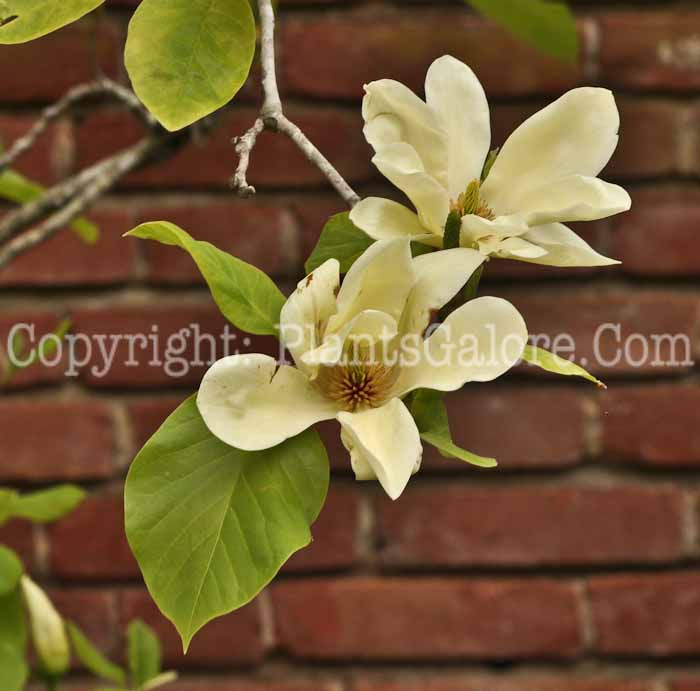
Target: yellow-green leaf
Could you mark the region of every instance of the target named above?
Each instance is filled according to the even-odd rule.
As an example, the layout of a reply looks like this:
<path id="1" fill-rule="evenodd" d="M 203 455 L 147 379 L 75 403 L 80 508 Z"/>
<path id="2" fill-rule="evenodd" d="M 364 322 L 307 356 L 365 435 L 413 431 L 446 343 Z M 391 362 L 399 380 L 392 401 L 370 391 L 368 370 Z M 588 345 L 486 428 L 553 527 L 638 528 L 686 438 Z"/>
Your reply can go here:
<path id="1" fill-rule="evenodd" d="M 2 4 L 3 16 L 0 16 L 0 44 L 14 44 L 26 42 L 43 36 L 77 20 L 102 4 L 105 0 L 4 0 Z"/>
<path id="2" fill-rule="evenodd" d="M 143 0 L 135 12 L 129 26 L 125 55 L 125 63 L 135 91 L 143 103 L 165 128 L 172 131 L 181 129 L 218 109 L 231 100 L 247 79 L 255 52 L 256 28 L 249 0 Z"/>
<path id="3" fill-rule="evenodd" d="M 544 349 L 529 345 L 525 347 L 522 358 L 527 362 L 551 373 L 566 376 L 573 376 L 583 378 L 593 383 L 602 388 L 607 388 L 605 384 L 584 369 L 584 368 L 573 362 L 560 357 Z"/>

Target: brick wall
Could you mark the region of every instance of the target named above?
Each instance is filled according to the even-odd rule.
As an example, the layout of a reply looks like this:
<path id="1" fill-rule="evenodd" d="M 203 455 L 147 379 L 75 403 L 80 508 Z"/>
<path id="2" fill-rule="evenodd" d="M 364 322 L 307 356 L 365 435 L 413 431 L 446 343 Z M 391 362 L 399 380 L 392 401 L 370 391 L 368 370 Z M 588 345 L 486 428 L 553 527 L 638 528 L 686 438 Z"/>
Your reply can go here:
<path id="1" fill-rule="evenodd" d="M 452 398 L 450 410 L 456 435 L 468 448 L 500 458 L 500 470 L 482 473 L 428 453 L 423 470 L 398 503 L 391 503 L 377 487 L 355 484 L 334 429 L 327 435 L 334 474 L 330 498 L 316 527 L 314 546 L 293 558 L 274 585 L 246 608 L 207 627 L 183 659 L 175 633 L 148 599 L 123 536 L 122 481 L 132 454 L 200 378 L 202 367 L 181 378 L 157 368 L 125 365 L 126 350 L 106 377 L 85 364 L 76 378 L 63 378 L 60 366 L 23 372 L 0 402 L 0 482 L 24 488 L 61 480 L 79 481 L 92 491 L 89 500 L 72 516 L 45 530 L 12 523 L 0 532 L 50 588 L 62 612 L 76 619 L 107 654 L 118 656 L 125 622 L 137 615 L 155 626 L 164 639 L 167 662 L 183 672 L 180 691 L 700 691 L 700 492 L 700 388 L 697 372 L 687 365 L 658 369 L 636 344 L 631 351 L 640 364 L 595 368 L 611 385 L 606 393 L 584 384 L 517 373 L 489 386 L 472 386 Z M 280 80 L 291 114 L 361 193 L 383 190 L 362 137 L 359 103 L 363 81 L 391 75 L 418 89 L 428 63 L 446 51 L 471 63 L 492 98 L 496 144 L 526 116 L 569 87 L 588 82 L 615 88 L 622 116 L 622 142 L 607 175 L 631 189 L 635 206 L 626 216 L 587 225 L 586 239 L 625 262 L 618 269 L 560 271 L 494 261 L 489 267 L 488 291 L 513 298 L 536 333 L 571 332 L 582 357 L 590 359 L 594 332 L 600 322 L 622 322 L 625 334 L 686 333 L 700 351 L 700 10 L 694 2 L 647 1 L 576 2 L 584 49 L 579 67 L 566 67 L 542 57 L 470 14 L 457 2 L 281 1 Z M 214 334 L 224 326 L 188 258 L 174 250 L 120 238 L 136 222 L 165 217 L 272 273 L 287 288 L 298 275 L 326 217 L 343 206 L 288 141 L 266 133 L 255 152 L 250 177 L 261 193 L 252 201 L 235 201 L 225 187 L 235 161 L 229 139 L 249 126 L 258 93 L 253 79 L 210 138 L 189 147 L 170 162 L 135 174 L 93 211 L 104 232 L 99 250 L 88 248 L 67 231 L 0 272 L 0 336 L 19 320 L 47 332 L 68 312 L 76 330 L 90 335 L 147 332 L 155 324 L 165 336 L 193 323 Z M 133 1 L 121 0 L 96 24 L 93 18 L 29 45 L 0 48 L 0 135 L 7 141 L 27 129 L 39 107 L 100 69 L 123 79 L 119 52 Z M 54 125 L 19 168 L 47 184 L 137 138 L 140 130 L 125 112 L 107 108 Z M 609 334 L 600 346 L 609 355 L 616 344 Z M 74 690 L 86 688 L 77 669 Z"/>

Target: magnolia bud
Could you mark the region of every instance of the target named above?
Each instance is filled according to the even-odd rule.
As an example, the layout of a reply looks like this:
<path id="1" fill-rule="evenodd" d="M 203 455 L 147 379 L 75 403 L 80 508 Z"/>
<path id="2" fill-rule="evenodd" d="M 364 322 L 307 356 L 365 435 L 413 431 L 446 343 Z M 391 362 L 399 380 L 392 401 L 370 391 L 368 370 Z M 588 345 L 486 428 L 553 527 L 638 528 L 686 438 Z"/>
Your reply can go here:
<path id="1" fill-rule="evenodd" d="M 21 585 L 27 610 L 29 615 L 30 627 L 34 647 L 44 672 L 51 676 L 61 676 L 67 672 L 70 661 L 70 650 L 64 622 L 44 591 L 31 580 L 28 576 L 24 575 L 21 580 Z"/>

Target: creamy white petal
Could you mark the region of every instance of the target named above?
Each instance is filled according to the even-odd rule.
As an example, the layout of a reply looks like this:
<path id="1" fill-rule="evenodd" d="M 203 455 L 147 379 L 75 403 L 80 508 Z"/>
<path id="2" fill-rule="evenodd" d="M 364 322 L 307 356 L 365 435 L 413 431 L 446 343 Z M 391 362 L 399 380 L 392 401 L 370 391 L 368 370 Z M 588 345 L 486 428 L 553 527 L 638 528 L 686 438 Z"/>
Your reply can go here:
<path id="1" fill-rule="evenodd" d="M 502 258 L 512 258 L 522 260 L 529 260 L 536 261 L 537 259 L 546 255 L 548 251 L 537 245 L 523 239 L 523 237 L 511 237 L 500 241 L 495 249 L 495 254 Z"/>
<path id="2" fill-rule="evenodd" d="M 408 144 L 416 151 L 426 171 L 446 188 L 447 182 L 447 136 L 441 128 L 432 110 L 420 98 L 404 85 L 394 80 L 384 79 L 366 85 L 362 111 L 366 126 L 363 133 L 377 154 L 390 145 L 401 142 Z"/>
<path id="3" fill-rule="evenodd" d="M 388 345 L 398 333 L 398 326 L 396 320 L 388 314 L 375 310 L 365 310 L 353 318 L 342 328 L 337 333 L 329 334 L 321 346 L 304 354 L 303 359 L 305 363 L 311 366 L 323 365 L 330 366 L 338 363 L 344 355 L 352 359 L 356 353 L 359 358 L 362 351 L 378 346 L 375 352 L 378 358 L 384 351 L 381 344 Z"/>
<path id="4" fill-rule="evenodd" d="M 412 262 L 415 278 L 415 283 L 408 298 L 399 329 L 402 335 L 409 334 L 422 335 L 430 322 L 432 313 L 447 304 L 467 282 L 477 268 L 485 261 L 485 257 L 476 250 L 464 248 L 456 248 L 423 255 L 416 257 Z"/>
<path id="5" fill-rule="evenodd" d="M 609 161 L 617 145 L 620 120 L 613 94 L 609 90 L 590 87 L 583 87 L 570 91 L 534 115 L 517 128 L 504 144 L 482 188 L 483 197 L 497 214 L 508 214 L 518 211 L 523 197 L 533 189 L 541 187 L 553 181 L 573 175 L 596 177 Z"/>
<path id="6" fill-rule="evenodd" d="M 223 442 L 237 448 L 252 451 L 270 448 L 300 433 L 317 422 L 334 418 L 338 411 L 337 405 L 322 395 L 301 371 L 285 365 L 277 370 L 274 358 L 260 354 L 229 356 L 218 361 L 208 370 L 203 379 L 197 397 L 197 406 L 208 429 Z"/>
<path id="7" fill-rule="evenodd" d="M 351 455 L 352 464 L 358 480 L 371 479 L 370 469 L 390 497 L 395 500 L 399 497 L 405 488 L 412 474 L 418 471 L 422 456 L 422 446 L 419 433 L 412 416 L 404 404 L 398 398 L 394 398 L 380 408 L 370 409 L 355 413 L 341 412 L 337 417 L 343 429 L 341 439 Z"/>
<path id="8" fill-rule="evenodd" d="M 424 344 L 415 366 L 408 366 L 410 356 L 406 353 L 396 395 L 400 396 L 417 388 L 428 388 L 443 391 L 452 391 L 471 381 L 490 381 L 504 374 L 520 359 L 528 337 L 527 329 L 523 318 L 514 306 L 505 300 L 493 297 L 482 297 L 470 301 L 452 313 Z"/>
<path id="9" fill-rule="evenodd" d="M 451 198 L 456 199 L 473 179 L 480 179 L 484 162 L 489 150 L 491 138 L 489 109 L 487 99 L 483 88 L 473 71 L 466 65 L 453 57 L 446 55 L 433 62 L 428 71 L 425 84 L 426 100 L 435 113 L 442 127 L 447 132 L 448 180 L 448 190 Z"/>
<path id="10" fill-rule="evenodd" d="M 520 214 L 515 214 L 507 216 L 499 216 L 492 220 L 473 214 L 462 217 L 460 240 L 462 245 L 467 245 L 485 238 L 495 238 L 502 239 L 508 237 L 517 236 L 528 231 L 529 227 L 524 216 Z"/>
<path id="11" fill-rule="evenodd" d="M 450 201 L 447 190 L 426 170 L 415 149 L 405 143 L 398 143 L 386 147 L 376 154 L 372 160 L 380 172 L 409 198 L 417 210 L 420 223 L 431 232 L 442 235 L 449 210 Z"/>
<path id="12" fill-rule="evenodd" d="M 428 229 L 422 226 L 418 217 L 415 213 L 402 204 L 391 200 L 369 196 L 356 204 L 350 213 L 350 220 L 359 228 L 373 238 L 378 240 L 408 237 L 412 240 L 422 241 L 432 235 Z"/>
<path id="13" fill-rule="evenodd" d="M 535 226 L 555 222 L 590 221 L 608 217 L 631 209 L 631 196 L 621 187 L 593 177 L 574 175 L 554 181 L 543 186 L 529 191 L 522 197 L 520 210 L 527 215 L 528 225 Z"/>
<path id="14" fill-rule="evenodd" d="M 308 374 L 313 374 L 313 370 L 306 367 L 302 358 L 305 353 L 319 346 L 328 320 L 336 310 L 336 295 L 339 289 L 340 281 L 339 261 L 330 258 L 300 282 L 281 310 L 280 319 L 280 338 L 293 357 L 298 367 Z"/>
<path id="15" fill-rule="evenodd" d="M 408 295 L 413 284 L 410 244 L 408 238 L 404 239 L 379 241 L 370 246 L 355 262 L 346 275 L 337 298 L 337 312 L 329 321 L 326 335 L 338 332 L 357 315 L 366 310 L 376 310 L 386 313 L 398 322 Z"/>
<path id="16" fill-rule="evenodd" d="M 546 254 L 537 258 L 523 260 L 538 264 L 563 267 L 584 267 L 607 266 L 621 263 L 619 261 L 606 257 L 596 251 L 568 227 L 559 223 L 533 227 L 522 238 L 546 250 Z"/>

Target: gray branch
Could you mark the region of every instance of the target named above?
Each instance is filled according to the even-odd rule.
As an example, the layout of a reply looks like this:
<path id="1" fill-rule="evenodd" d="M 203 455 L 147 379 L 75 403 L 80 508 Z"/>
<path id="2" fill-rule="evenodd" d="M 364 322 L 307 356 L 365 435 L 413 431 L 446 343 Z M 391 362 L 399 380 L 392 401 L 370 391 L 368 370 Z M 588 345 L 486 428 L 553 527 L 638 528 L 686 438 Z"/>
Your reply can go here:
<path id="1" fill-rule="evenodd" d="M 251 128 L 241 137 L 234 140 L 239 159 L 236 171 L 231 180 L 231 186 L 240 196 L 248 197 L 255 193 L 255 189 L 247 181 L 247 175 L 251 153 L 261 132 L 265 129 L 282 133 L 288 136 L 304 154 L 308 160 L 320 170 L 350 207 L 354 206 L 360 198 L 336 169 L 308 138 L 298 126 L 287 118 L 284 113 L 276 77 L 274 31 L 275 27 L 274 11 L 271 0 L 258 0 L 261 29 L 261 48 L 262 82 L 264 98 L 260 114 Z"/>
<path id="2" fill-rule="evenodd" d="M 58 101 L 45 109 L 39 119 L 25 135 L 16 140 L 7 152 L 0 156 L 0 173 L 12 165 L 18 158 L 31 149 L 50 124 L 84 101 L 93 98 L 104 96 L 110 96 L 121 102 L 150 128 L 154 128 L 157 124 L 155 120 L 141 104 L 133 92 L 109 79 L 104 78 L 95 82 L 78 86 L 71 89 Z"/>
<path id="3" fill-rule="evenodd" d="M 0 270 L 17 257 L 37 245 L 47 240 L 84 212 L 119 180 L 126 175 L 146 163 L 159 153 L 166 142 L 164 137 L 151 136 L 143 139 L 139 143 L 84 171 L 35 202 L 22 208 L 22 221 L 29 225 L 39 218 L 45 217 L 54 204 L 58 211 L 45 220 L 42 224 L 16 237 L 0 248 Z"/>

